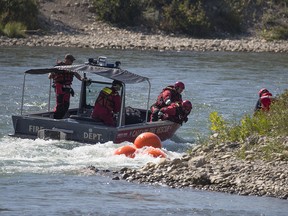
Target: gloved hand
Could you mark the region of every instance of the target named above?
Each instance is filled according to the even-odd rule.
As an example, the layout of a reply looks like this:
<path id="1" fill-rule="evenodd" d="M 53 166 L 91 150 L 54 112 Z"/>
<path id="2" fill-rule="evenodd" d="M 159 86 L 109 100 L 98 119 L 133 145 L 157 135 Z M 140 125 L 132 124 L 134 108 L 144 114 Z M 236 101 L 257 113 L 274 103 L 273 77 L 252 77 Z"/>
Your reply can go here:
<path id="1" fill-rule="evenodd" d="M 92 79 L 89 79 L 86 77 L 81 80 L 84 82 L 86 82 L 86 86 L 90 86 L 92 83 Z"/>
<path id="2" fill-rule="evenodd" d="M 158 113 L 158 118 L 161 119 L 163 117 L 164 113 L 160 111 Z"/>
<path id="3" fill-rule="evenodd" d="M 73 89 L 71 87 L 70 89 L 70 93 L 73 98 L 75 94 L 75 93 Z"/>
<path id="4" fill-rule="evenodd" d="M 171 100 L 169 99 L 165 101 L 166 106 L 167 105 L 170 105 L 171 104 Z"/>

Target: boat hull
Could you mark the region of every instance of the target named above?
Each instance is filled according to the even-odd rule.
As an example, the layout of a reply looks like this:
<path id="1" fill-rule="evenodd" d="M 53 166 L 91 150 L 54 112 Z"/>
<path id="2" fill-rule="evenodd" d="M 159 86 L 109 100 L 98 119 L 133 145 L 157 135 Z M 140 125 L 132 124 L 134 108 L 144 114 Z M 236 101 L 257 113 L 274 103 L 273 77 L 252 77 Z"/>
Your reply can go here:
<path id="1" fill-rule="evenodd" d="M 24 138 L 28 138 L 37 139 L 37 138 L 48 139 L 71 140 L 83 143 L 96 144 L 111 141 L 115 143 L 121 143 L 125 141 L 132 142 L 135 140 L 138 135 L 144 132 L 152 132 L 159 136 L 159 138 L 163 141 L 172 137 L 180 125 L 169 121 L 149 122 L 123 126 L 119 127 L 113 127 L 105 126 L 103 123 L 95 121 L 90 118 L 76 119 L 72 118 L 60 119 L 55 119 L 44 117 L 30 115 L 22 116 L 21 115 L 17 116 L 15 114 L 12 118 L 15 133 L 12 136 Z"/>

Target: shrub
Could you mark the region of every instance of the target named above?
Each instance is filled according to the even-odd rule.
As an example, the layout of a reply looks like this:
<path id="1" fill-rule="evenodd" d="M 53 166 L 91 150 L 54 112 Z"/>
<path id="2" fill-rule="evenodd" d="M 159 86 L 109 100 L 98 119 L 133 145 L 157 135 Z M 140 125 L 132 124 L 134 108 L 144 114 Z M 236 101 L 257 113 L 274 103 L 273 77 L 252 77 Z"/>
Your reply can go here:
<path id="1" fill-rule="evenodd" d="M 200 36 L 206 36 L 209 31 L 210 25 L 206 16 L 206 14 L 202 5 L 202 1 L 198 0 L 192 4 L 189 0 L 180 1 L 182 0 L 173 0 L 170 4 L 163 6 L 163 16 L 160 25 L 161 28 L 169 31 L 176 32 L 180 32 L 194 36 L 202 37 Z"/>
<path id="2" fill-rule="evenodd" d="M 4 27 L 0 22 L 0 35 L 4 35 Z"/>
<path id="3" fill-rule="evenodd" d="M 263 29 L 261 36 L 265 39 L 269 41 L 276 40 L 287 40 L 288 38 L 288 27 L 282 26 L 275 26 L 275 27 L 268 29 Z"/>
<path id="4" fill-rule="evenodd" d="M 3 31 L 8 37 L 25 37 L 25 33 L 26 27 L 24 24 L 17 22 L 10 22 L 6 24 Z"/>
<path id="5" fill-rule="evenodd" d="M 216 142 L 216 144 L 220 142 L 238 142 L 243 144 L 241 148 L 238 153 L 238 157 L 245 158 L 245 151 L 253 149 L 253 152 L 257 152 L 257 158 L 263 158 L 268 160 L 272 158 L 273 154 L 277 154 L 282 153 L 288 149 L 283 144 L 288 136 L 288 90 L 275 99 L 270 108 L 269 112 L 259 111 L 252 116 L 246 115 L 242 118 L 238 124 L 234 125 L 228 124 L 230 123 L 226 121 L 216 112 L 212 112 L 210 115 L 211 128 L 210 126 L 211 131 L 218 134 L 209 142 Z M 266 137 L 266 143 L 259 143 L 258 137 Z M 284 158 L 288 159 L 287 154 Z M 247 146 L 247 140 L 249 141 Z M 283 137 L 284 141 L 282 139 Z"/>
<path id="6" fill-rule="evenodd" d="M 38 1 L 36 0 L 1 0 L 0 5 L 0 24 L 1 22 L 4 26 L 5 25 L 10 22 L 20 22 L 24 24 L 29 29 L 34 29 L 38 28 L 38 18 L 37 16 L 39 11 L 38 10 Z"/>
<path id="7" fill-rule="evenodd" d="M 123 25 L 133 26 L 138 24 L 142 18 L 142 13 L 143 9 L 141 1 L 137 0 L 94 0 L 93 3 L 97 14 L 100 19 L 116 24 Z"/>

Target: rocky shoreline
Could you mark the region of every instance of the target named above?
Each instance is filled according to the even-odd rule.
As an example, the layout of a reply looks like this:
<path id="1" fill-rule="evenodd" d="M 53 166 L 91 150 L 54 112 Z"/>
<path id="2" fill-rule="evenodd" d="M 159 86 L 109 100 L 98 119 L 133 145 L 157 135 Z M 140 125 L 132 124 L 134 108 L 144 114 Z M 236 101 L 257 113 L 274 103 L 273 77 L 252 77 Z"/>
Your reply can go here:
<path id="1" fill-rule="evenodd" d="M 190 188 L 202 190 L 214 191 L 242 195 L 265 196 L 283 199 L 288 199 L 288 161 L 282 160 L 284 155 L 274 155 L 273 161 L 266 161 L 257 159 L 253 159 L 257 153 L 254 151 L 245 151 L 246 156 L 245 160 L 240 159 L 236 156 L 236 152 L 243 146 L 238 143 L 224 143 L 216 145 L 211 143 L 209 145 L 193 147 L 192 153 L 186 155 L 181 158 L 177 158 L 172 160 L 162 158 L 159 164 L 149 163 L 139 169 L 122 168 L 121 170 L 112 172 L 108 170 L 102 171 L 91 165 L 88 169 L 94 173 L 102 175 L 110 175 L 113 180 L 125 180 L 131 182 L 135 182 L 156 185 L 165 185 L 174 188 Z M 267 139 L 259 136 L 260 148 L 265 147 Z M 277 140 L 287 146 L 288 144 L 288 137 L 283 137 Z M 253 144 L 248 141 L 244 146 Z"/>
<path id="2" fill-rule="evenodd" d="M 122 30 L 112 27 L 107 27 L 103 30 L 98 28 L 92 28 L 87 29 L 83 29 L 83 33 L 73 33 L 69 34 L 61 32 L 56 34 L 44 35 L 30 35 L 24 38 L 10 38 L 3 36 L 0 37 L 0 46 L 20 46 L 39 47 L 37 46 L 46 47 L 66 47 L 89 48 L 95 49 L 99 48 L 110 49 L 122 49 L 145 50 L 168 51 L 168 50 L 175 51 L 198 51 L 202 52 L 209 51 L 249 52 L 263 52 L 288 53 L 288 41 L 268 41 L 261 39 L 254 38 L 234 39 L 196 39 L 185 37 L 179 37 L 164 35 L 154 35 L 134 32 L 126 30 Z"/>

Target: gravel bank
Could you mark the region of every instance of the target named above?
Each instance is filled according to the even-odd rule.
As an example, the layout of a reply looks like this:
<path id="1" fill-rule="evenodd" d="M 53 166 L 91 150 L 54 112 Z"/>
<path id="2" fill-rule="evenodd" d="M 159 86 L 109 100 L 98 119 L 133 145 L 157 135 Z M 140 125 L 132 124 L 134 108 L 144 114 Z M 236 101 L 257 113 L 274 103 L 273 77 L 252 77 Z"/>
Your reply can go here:
<path id="1" fill-rule="evenodd" d="M 191 154 L 173 160 L 163 159 L 159 164 L 149 163 L 139 169 L 134 169 L 124 168 L 111 174 L 114 180 L 118 180 L 123 179 L 127 181 L 157 185 L 165 185 L 174 188 L 192 188 L 196 189 L 222 192 L 234 194 L 245 195 L 264 196 L 275 197 L 283 199 L 288 199 L 288 161 L 283 160 L 284 154 L 288 155 L 288 151 L 281 154 L 275 155 L 273 161 L 265 161 L 254 158 L 257 156 L 257 150 L 253 151 L 245 151 L 246 159 L 242 160 L 236 156 L 236 152 L 244 146 L 254 145 L 248 141 L 245 145 L 237 143 L 210 144 L 205 146 L 196 146 L 193 150 Z M 267 140 L 265 137 L 259 137 L 260 148 L 265 148 Z M 288 148 L 288 137 L 282 137 L 277 140 Z M 88 169 L 99 174 L 103 174 L 103 172 L 92 166 Z M 105 170 L 105 175 L 111 171 Z"/>
<path id="2" fill-rule="evenodd" d="M 28 46 L 32 47 L 37 46 L 48 47 L 68 47 L 89 48 L 124 49 L 147 50 L 155 50 L 162 51 L 166 50 L 187 51 L 220 51 L 243 52 L 265 52 L 288 53 L 288 41 L 276 41 L 268 42 L 264 40 L 254 39 L 224 40 L 216 39 L 195 39 L 182 37 L 178 37 L 159 35 L 152 35 L 132 32 L 125 30 L 120 30 L 112 27 L 104 31 L 101 29 L 92 29 L 89 33 L 77 34 L 68 34 L 60 33 L 53 35 L 46 35 L 44 36 L 34 35 L 24 38 L 16 39 L 14 38 L 0 37 L 0 46 Z"/>

